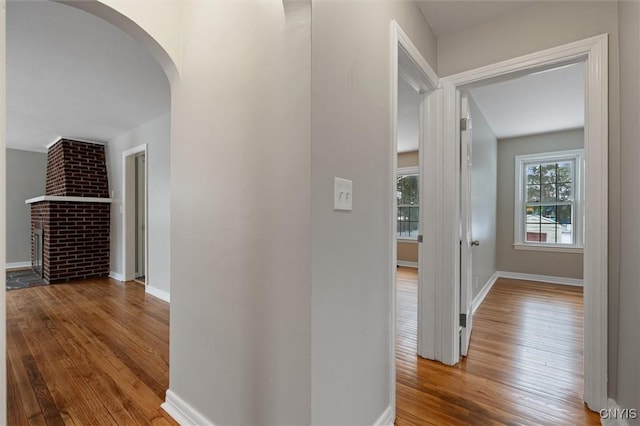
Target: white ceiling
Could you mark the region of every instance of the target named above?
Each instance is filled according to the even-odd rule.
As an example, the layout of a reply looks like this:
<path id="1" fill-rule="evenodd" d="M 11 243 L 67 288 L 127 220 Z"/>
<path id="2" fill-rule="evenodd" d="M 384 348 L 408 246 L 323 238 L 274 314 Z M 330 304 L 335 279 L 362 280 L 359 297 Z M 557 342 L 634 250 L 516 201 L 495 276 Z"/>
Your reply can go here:
<path id="1" fill-rule="evenodd" d="M 45 146 L 60 136 L 85 140 L 107 141 L 170 110 L 170 91 L 166 75 L 149 53 L 126 34 L 102 20 L 72 7 L 49 1 L 7 1 L 7 147 L 44 152 Z"/>
<path id="2" fill-rule="evenodd" d="M 524 76 L 516 79 L 472 89 L 470 92 L 498 139 L 545 133 L 584 127 L 584 80 L 582 63 L 573 65 Z M 419 119 L 419 95 L 404 79 L 400 78 L 398 92 L 398 152 L 418 151 Z"/>
<path id="3" fill-rule="evenodd" d="M 398 142 L 397 151 L 401 153 L 406 152 L 414 151 L 418 150 L 419 126 L 419 93 L 408 83 L 402 78 L 398 78 Z"/>
<path id="4" fill-rule="evenodd" d="M 418 0 L 418 5 L 427 21 L 437 37 L 488 22 L 504 14 L 525 8 L 536 2 L 527 0 L 491 1 L 480 0 L 472 1 L 460 1 L 448 0 L 444 1 L 424 0 Z"/>
<path id="5" fill-rule="evenodd" d="M 584 126 L 584 91 L 583 64 L 575 64 L 566 67 L 529 75 L 512 80 L 474 89 L 470 91 L 498 139 L 551 132 L 582 127 Z"/>

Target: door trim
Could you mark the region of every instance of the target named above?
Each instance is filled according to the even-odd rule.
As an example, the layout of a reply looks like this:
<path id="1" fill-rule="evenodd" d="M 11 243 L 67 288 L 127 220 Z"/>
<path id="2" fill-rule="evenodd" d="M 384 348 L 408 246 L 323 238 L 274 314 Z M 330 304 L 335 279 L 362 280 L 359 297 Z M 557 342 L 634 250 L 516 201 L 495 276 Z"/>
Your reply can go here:
<path id="1" fill-rule="evenodd" d="M 145 220 L 146 224 L 145 233 L 145 286 L 149 289 L 148 246 L 148 162 L 147 144 L 143 144 L 127 150 L 122 153 L 122 251 L 122 255 L 123 275 L 124 281 L 135 280 L 136 261 L 135 256 L 135 218 L 133 217 L 135 210 L 134 188 L 135 184 L 135 178 L 134 174 L 135 168 L 134 162 L 135 158 L 141 154 L 145 155 L 145 180 L 146 184 L 145 189 Z"/>
<path id="2" fill-rule="evenodd" d="M 437 176 L 437 169 L 440 165 L 436 155 L 428 157 L 429 167 L 426 167 L 424 149 L 431 148 L 435 151 L 439 145 L 436 138 L 441 127 L 437 124 L 441 122 L 438 107 L 441 92 L 438 88 L 438 76 L 396 21 L 391 20 L 390 89 L 391 150 L 390 155 L 391 163 L 389 181 L 389 194 L 396 194 L 398 127 L 398 84 L 400 76 L 420 92 L 420 175 L 421 207 L 420 214 L 422 218 L 427 206 L 431 206 L 435 212 L 437 187 L 434 183 Z M 436 237 L 431 234 L 431 228 L 424 229 L 424 220 L 420 220 L 421 231 L 424 236 L 424 243 L 419 244 L 419 260 L 420 270 L 429 270 L 430 277 L 420 277 L 418 287 L 418 354 L 423 355 L 433 354 L 435 346 L 436 317 L 432 307 L 425 309 L 428 300 L 435 306 L 435 285 L 436 263 L 435 256 L 427 255 L 438 251 L 435 249 Z M 393 195 L 389 201 L 389 228 L 391 245 L 389 255 L 390 263 L 389 288 L 390 311 L 389 320 L 389 348 L 390 408 L 395 420 L 396 400 L 396 308 L 397 222 L 397 199 Z M 434 125 L 425 126 L 426 116 L 433 117 Z M 433 184 L 426 192 L 423 182 L 427 179 Z M 431 260 L 429 266 L 424 263 L 425 257 Z M 432 228 L 436 230 L 435 221 L 431 221 Z M 425 173 L 425 168 L 429 171 L 429 177 Z"/>
<path id="3" fill-rule="evenodd" d="M 459 90 L 517 77 L 571 63 L 585 63 L 585 166 L 586 197 L 585 219 L 589 225 L 585 233 L 584 265 L 584 400 L 590 409 L 597 411 L 607 406 L 607 319 L 608 261 L 607 257 L 608 227 L 608 36 L 604 34 L 579 41 L 442 78 L 440 82 L 444 89 L 445 103 L 445 126 L 443 163 L 451 166 L 442 177 L 445 197 L 441 206 L 444 211 L 455 213 L 443 216 L 442 228 L 446 230 L 446 237 L 441 242 L 443 252 L 449 254 L 441 265 L 443 280 L 437 284 L 444 287 L 439 293 L 438 306 L 444 307 L 444 315 L 440 318 L 441 332 L 443 336 L 442 362 L 453 365 L 459 361 L 459 349 L 456 338 L 459 312 L 459 292 L 458 288 L 460 259 L 458 247 L 458 236 L 460 219 L 458 206 L 460 177 L 459 155 L 460 151 L 458 109 L 457 101 Z"/>

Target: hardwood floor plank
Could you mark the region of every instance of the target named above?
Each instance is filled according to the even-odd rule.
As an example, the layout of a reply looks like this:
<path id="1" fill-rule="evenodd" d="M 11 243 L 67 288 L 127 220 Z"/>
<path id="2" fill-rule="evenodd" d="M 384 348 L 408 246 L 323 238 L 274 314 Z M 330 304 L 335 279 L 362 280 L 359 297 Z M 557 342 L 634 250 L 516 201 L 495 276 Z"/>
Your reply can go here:
<path id="1" fill-rule="evenodd" d="M 30 288 L 7 292 L 7 346 L 8 424 L 13 425 L 31 424 L 46 425 L 153 425 L 172 426 L 177 425 L 160 407 L 168 387 L 169 331 L 169 307 L 166 303 L 146 294 L 143 286 L 136 284 L 124 284 L 108 279 L 92 279 L 73 283 Z"/>
<path id="2" fill-rule="evenodd" d="M 506 424 L 549 425 L 600 425 L 599 414 L 587 410 L 581 399 L 583 384 L 583 335 L 582 288 L 499 279 L 474 317 L 474 327 L 468 356 L 454 367 L 416 357 L 417 313 L 417 270 L 409 268 L 398 268 L 396 355 L 397 404 L 396 425 L 441 424 L 502 425 Z"/>

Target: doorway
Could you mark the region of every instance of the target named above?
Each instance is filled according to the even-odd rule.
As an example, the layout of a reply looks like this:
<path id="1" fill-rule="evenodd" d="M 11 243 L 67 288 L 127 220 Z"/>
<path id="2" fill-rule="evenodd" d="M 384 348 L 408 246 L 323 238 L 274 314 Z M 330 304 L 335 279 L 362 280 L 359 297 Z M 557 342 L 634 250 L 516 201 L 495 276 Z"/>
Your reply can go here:
<path id="1" fill-rule="evenodd" d="M 148 201 L 147 145 L 145 144 L 124 151 L 122 155 L 123 160 L 123 188 L 122 192 L 123 196 L 123 254 L 124 276 L 125 281 L 134 280 L 144 285 L 148 285 L 148 237 L 147 233 L 148 213 L 147 205 Z"/>
<path id="2" fill-rule="evenodd" d="M 438 77 L 396 22 L 392 21 L 391 87 L 392 91 L 391 114 L 392 140 L 390 185 L 393 196 L 390 201 L 391 219 L 390 227 L 392 246 L 390 287 L 391 313 L 390 352 L 391 410 L 387 415 L 389 422 L 393 422 L 396 406 L 396 338 L 398 334 L 396 327 L 406 327 L 403 331 L 410 333 L 406 340 L 410 342 L 408 356 L 435 359 L 435 335 L 434 294 L 436 271 L 436 236 L 437 228 L 435 219 L 436 199 L 435 182 L 439 165 L 436 159 L 438 133 L 441 129 L 437 115 L 440 107 L 442 91 L 438 89 Z M 404 324 L 399 323 L 398 311 L 407 308 L 408 312 L 402 312 Z M 404 151 L 408 155 L 399 155 L 399 151 Z M 398 278 L 403 281 L 402 286 L 398 285 Z M 399 266 L 407 270 L 398 271 Z M 399 250 L 399 244 L 406 246 Z"/>
<path id="3" fill-rule="evenodd" d="M 136 267 L 135 280 L 145 285 L 146 271 L 146 231 L 147 227 L 146 220 L 147 213 L 146 168 L 146 159 L 144 154 L 140 154 L 135 157 L 135 248 L 135 261 Z"/>
<path id="4" fill-rule="evenodd" d="M 585 76 L 585 150 L 585 196 L 589 201 L 589 208 L 583 210 L 584 221 L 589 223 L 589 230 L 584 237 L 584 400 L 591 409 L 596 411 L 606 406 L 607 334 L 607 136 L 607 56 L 606 52 L 607 36 L 603 35 L 448 77 L 441 80 L 445 93 L 445 163 L 460 165 L 447 172 L 445 182 L 453 188 L 452 193 L 447 195 L 443 207 L 447 210 L 461 212 L 455 217 L 445 219 L 444 227 L 460 236 L 460 227 L 466 221 L 461 209 L 468 208 L 461 201 L 461 181 L 464 177 L 466 164 L 460 160 L 464 147 L 461 140 L 460 101 L 463 92 L 492 82 L 508 80 L 573 64 L 582 64 Z M 445 250 L 452 254 L 453 264 L 448 268 L 445 264 L 445 282 L 455 283 L 453 291 L 438 301 L 450 309 L 451 315 L 442 316 L 445 338 L 443 362 L 454 364 L 459 361 L 460 353 L 459 325 L 463 315 L 469 315 L 473 306 L 468 297 L 460 306 L 461 287 L 466 288 L 466 293 L 470 294 L 473 285 L 469 275 L 461 283 L 461 271 L 469 267 L 463 261 L 459 245 L 470 244 L 469 240 L 456 239 L 442 242 L 446 246 Z M 462 331 L 463 338 L 470 334 L 470 328 Z"/>

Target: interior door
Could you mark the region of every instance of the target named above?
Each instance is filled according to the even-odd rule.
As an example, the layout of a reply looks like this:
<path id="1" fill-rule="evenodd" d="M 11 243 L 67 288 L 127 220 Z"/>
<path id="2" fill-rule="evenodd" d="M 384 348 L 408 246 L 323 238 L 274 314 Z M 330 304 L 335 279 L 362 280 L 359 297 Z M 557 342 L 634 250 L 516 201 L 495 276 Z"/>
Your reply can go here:
<path id="1" fill-rule="evenodd" d="M 461 94 L 461 101 L 460 137 L 461 143 L 461 167 L 460 234 L 460 257 L 461 261 L 460 286 L 460 354 L 465 357 L 468 352 L 472 328 L 472 247 L 480 243 L 473 240 L 471 215 L 472 209 L 471 201 L 472 147 L 472 125 L 468 99 L 466 94 Z"/>

